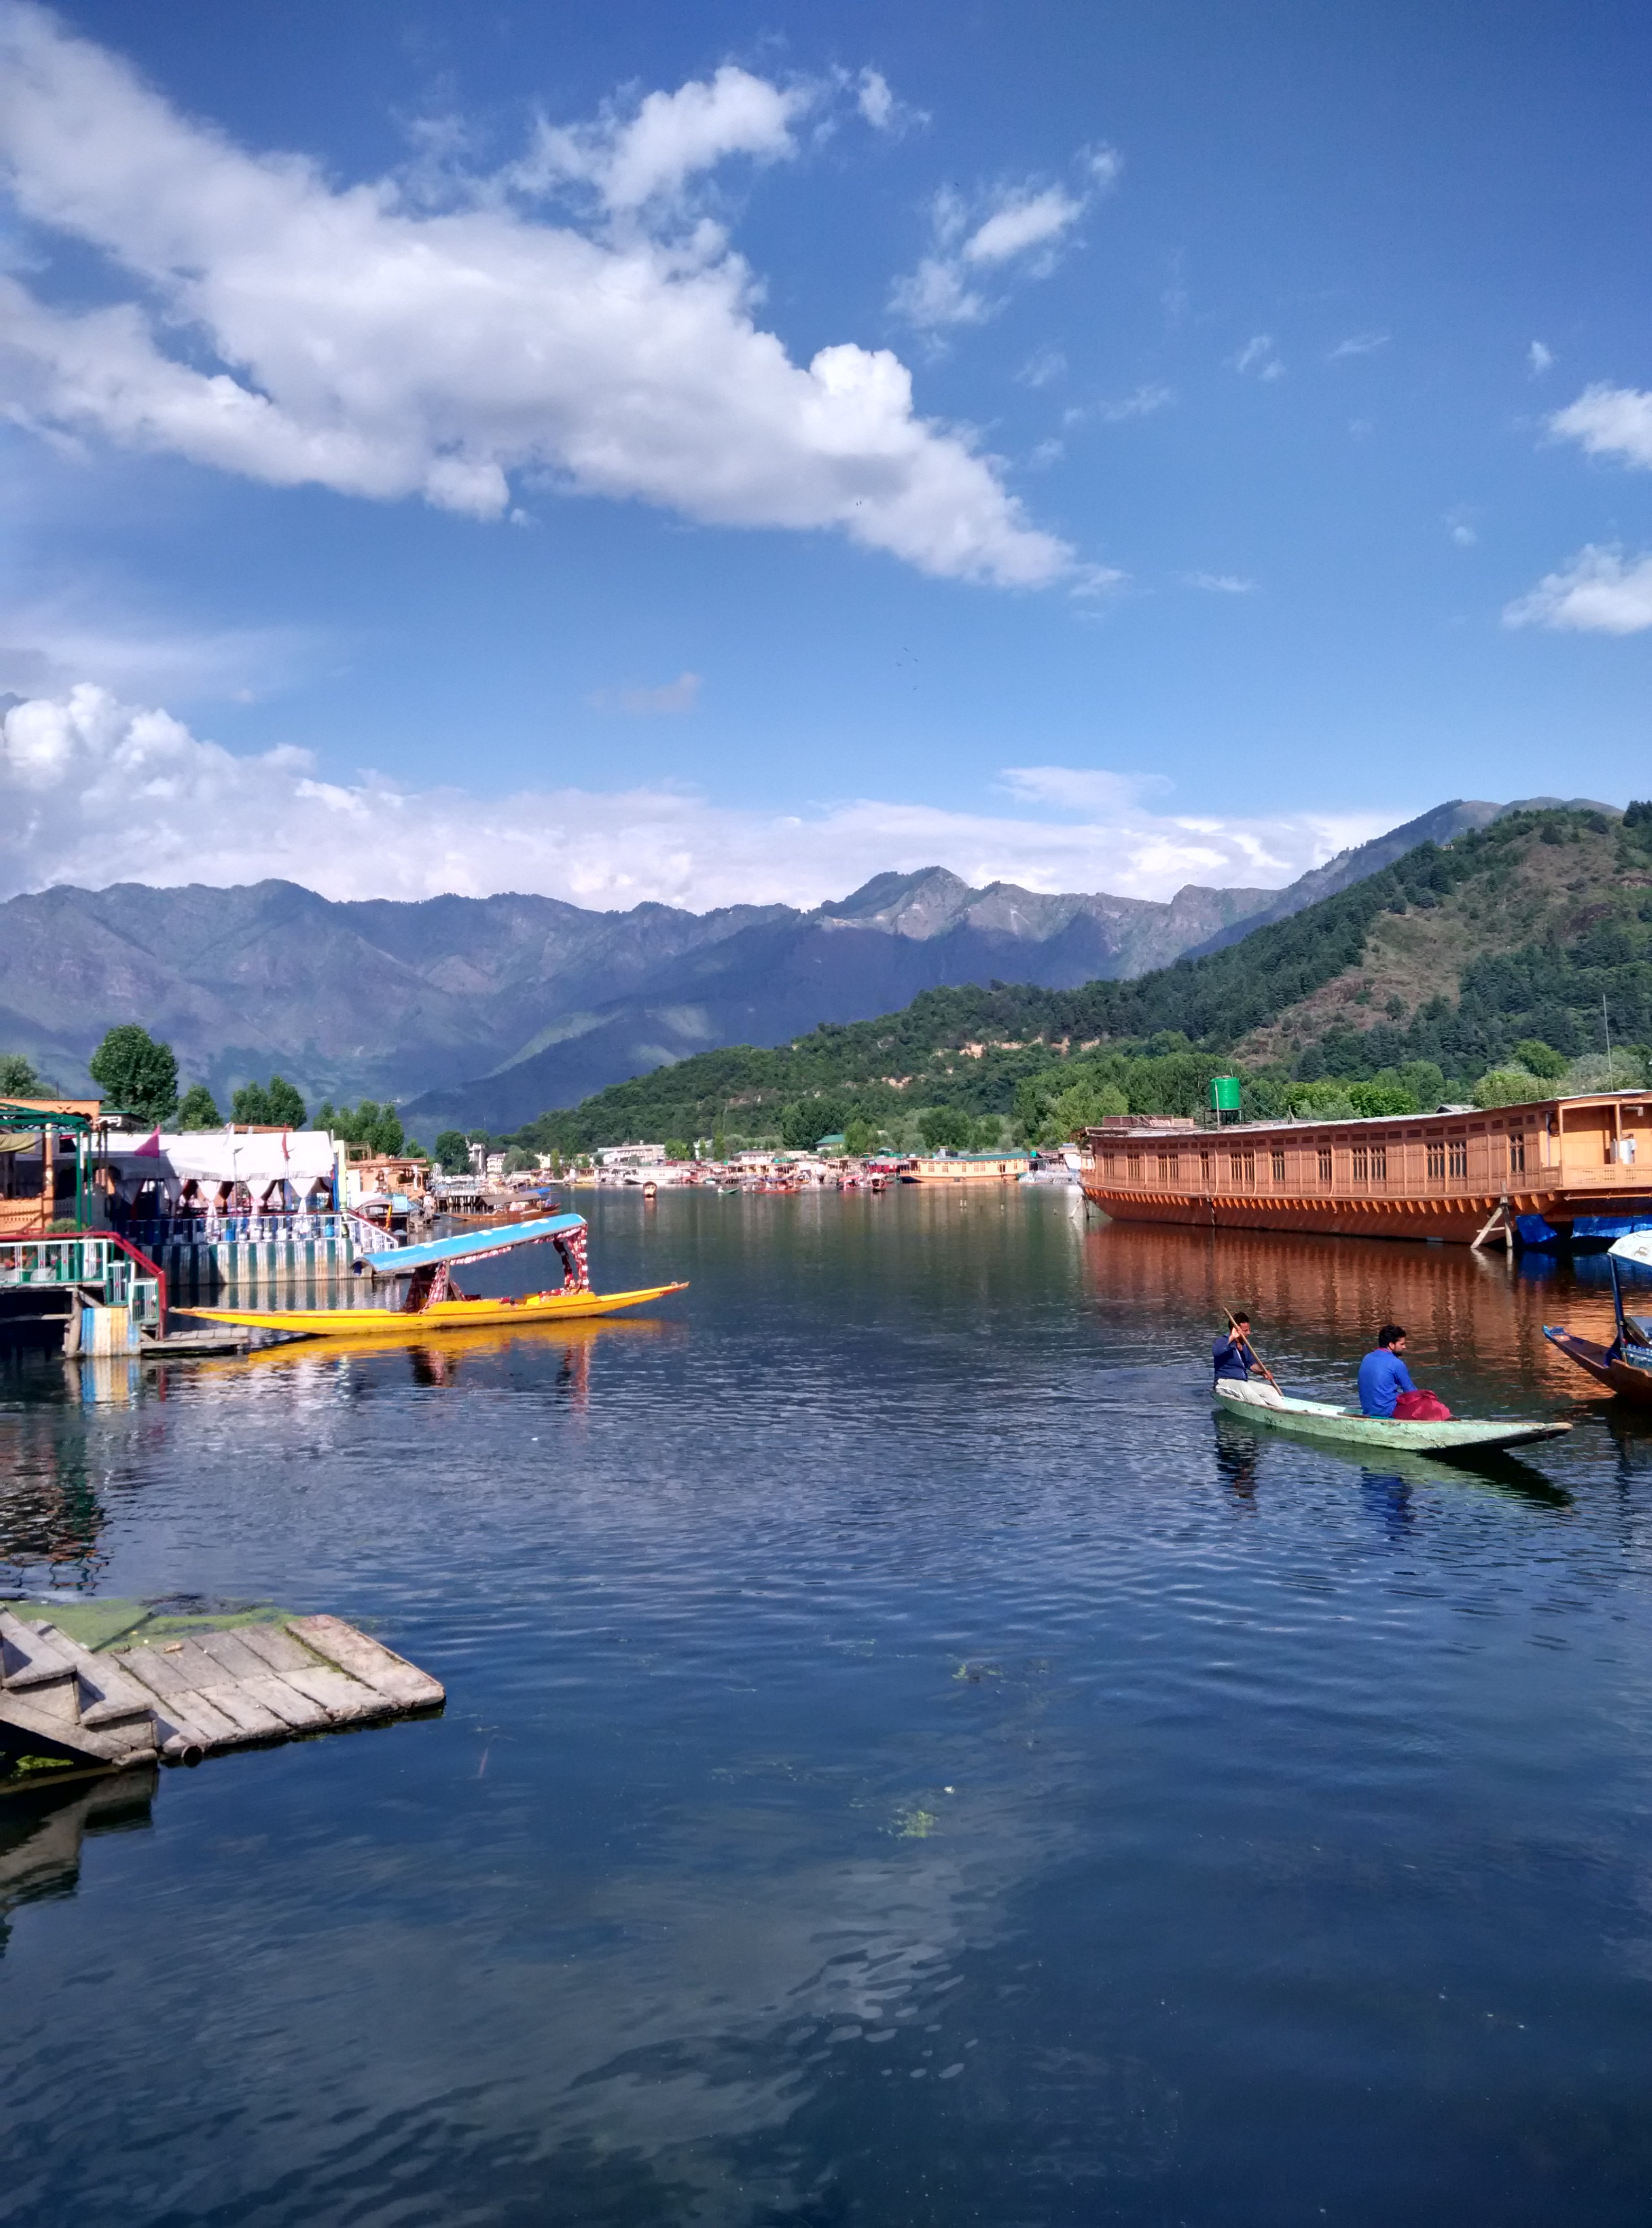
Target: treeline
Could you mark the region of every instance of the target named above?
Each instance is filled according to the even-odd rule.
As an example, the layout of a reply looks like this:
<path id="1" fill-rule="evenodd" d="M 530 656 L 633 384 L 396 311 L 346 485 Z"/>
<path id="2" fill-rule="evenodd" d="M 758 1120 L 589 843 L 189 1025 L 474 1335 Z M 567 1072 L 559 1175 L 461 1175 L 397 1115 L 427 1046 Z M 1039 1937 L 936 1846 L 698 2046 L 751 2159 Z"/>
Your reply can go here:
<path id="1" fill-rule="evenodd" d="M 1595 888 L 1594 919 L 1572 940 L 1530 942 L 1512 880 L 1532 845 L 1568 846 L 1610 838 L 1615 873 L 1652 874 L 1652 806 L 1633 807 L 1620 823 L 1592 811 L 1515 813 L 1445 848 L 1425 843 L 1368 880 L 1219 951 L 1126 982 L 1094 982 L 1067 991 L 999 983 L 927 990 L 899 1012 L 862 1023 L 827 1026 L 779 1048 L 733 1047 L 697 1055 L 539 1117 L 510 1140 L 518 1149 L 571 1155 L 630 1138 L 797 1141 L 860 1122 L 898 1143 L 917 1140 L 925 1111 L 949 1108 L 975 1122 L 1007 1117 L 1023 1138 L 1048 1139 L 1107 1112 L 1191 1114 L 1206 1105 L 1212 1076 L 1233 1071 L 1233 1047 L 1360 963 L 1378 918 L 1472 902 L 1481 930 L 1505 931 L 1508 948 L 1475 960 L 1409 1015 L 1397 999 L 1366 1029 L 1335 1022 L 1244 1077 L 1245 1111 L 1261 1117 L 1287 1111 L 1397 1111 L 1471 1094 L 1486 1072 L 1513 1063 L 1522 1043 L 1559 1072 L 1602 1046 L 1602 1002 L 1636 1081 L 1652 1035 L 1652 894 L 1637 905 Z"/>

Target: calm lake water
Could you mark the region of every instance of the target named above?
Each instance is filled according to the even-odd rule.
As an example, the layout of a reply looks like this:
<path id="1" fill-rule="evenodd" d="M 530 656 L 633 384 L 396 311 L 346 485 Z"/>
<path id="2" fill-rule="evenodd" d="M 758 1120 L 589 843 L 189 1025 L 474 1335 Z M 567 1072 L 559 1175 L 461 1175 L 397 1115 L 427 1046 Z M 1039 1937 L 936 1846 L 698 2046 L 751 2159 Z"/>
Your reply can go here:
<path id="1" fill-rule="evenodd" d="M 652 1321 L 346 1356 L 298 1351 L 150 1373 L 134 1395 L 88 1403 L 55 1357 L 0 1372 L 0 1574 L 18 1588 L 273 1601 L 359 1620 L 447 1682 L 445 1718 L 168 1770 L 118 1813 L 0 1814 L 1 2219 L 26 2224 L 1643 2224 L 1652 2190 L 1652 1436 L 1586 1399 L 1537 1326 L 1607 1321 L 1603 1287 L 1437 1248 L 1138 1231 L 1088 1217 L 1076 1194 L 1026 1190 L 970 1197 L 603 1198 L 591 1207 L 599 1285 L 693 1279 Z M 1206 1388 L 1215 1298 L 1248 1301 L 1260 1347 L 1297 1390 L 1338 1390 L 1379 1319 L 1406 1322 L 1414 1373 L 1460 1409 L 1576 1413 L 1574 1436 L 1486 1479 L 1423 1463 L 1388 1475 L 1213 1419 Z"/>

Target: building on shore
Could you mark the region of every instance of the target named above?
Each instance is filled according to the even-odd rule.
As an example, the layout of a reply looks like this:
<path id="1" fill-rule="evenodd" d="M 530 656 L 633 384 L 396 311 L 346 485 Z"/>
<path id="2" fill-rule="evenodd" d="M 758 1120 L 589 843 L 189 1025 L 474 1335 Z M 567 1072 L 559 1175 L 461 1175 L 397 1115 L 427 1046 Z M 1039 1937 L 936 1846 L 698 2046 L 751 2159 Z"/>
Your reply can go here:
<path id="1" fill-rule="evenodd" d="M 1652 1227 L 1652 1092 L 1596 1093 L 1489 1110 L 1445 1108 L 1429 1115 L 1236 1124 L 1196 1130 L 1144 1121 L 1086 1130 L 1079 1163 L 1085 1197 L 1114 1219 L 1194 1226 L 1473 1242 L 1500 1232 L 1529 1244 L 1622 1234 L 1596 1224 Z"/>
<path id="2" fill-rule="evenodd" d="M 0 1238 L 43 1235 L 56 1220 L 79 1220 L 87 1201 L 89 1157 L 102 1104 L 99 1099 L 29 1098 L 0 1101 Z"/>

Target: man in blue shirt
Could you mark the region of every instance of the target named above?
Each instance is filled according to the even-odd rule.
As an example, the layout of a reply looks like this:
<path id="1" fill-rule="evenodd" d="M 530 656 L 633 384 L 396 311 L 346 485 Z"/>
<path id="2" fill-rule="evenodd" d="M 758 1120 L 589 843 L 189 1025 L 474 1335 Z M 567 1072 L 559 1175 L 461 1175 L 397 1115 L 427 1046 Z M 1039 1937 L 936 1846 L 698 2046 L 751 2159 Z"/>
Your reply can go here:
<path id="1" fill-rule="evenodd" d="M 1250 1319 L 1242 1312 L 1229 1316 L 1233 1328 L 1227 1335 L 1217 1338 L 1213 1344 L 1213 1357 L 1215 1380 L 1247 1380 L 1252 1373 L 1254 1361 L 1248 1342 Z"/>
<path id="2" fill-rule="evenodd" d="M 1396 1324 L 1385 1324 L 1380 1331 L 1376 1347 L 1363 1358 L 1357 1376 L 1361 1412 L 1367 1417 L 1392 1418 L 1399 1393 L 1415 1390 L 1406 1366 L 1400 1358 L 1405 1345 L 1405 1331 Z"/>

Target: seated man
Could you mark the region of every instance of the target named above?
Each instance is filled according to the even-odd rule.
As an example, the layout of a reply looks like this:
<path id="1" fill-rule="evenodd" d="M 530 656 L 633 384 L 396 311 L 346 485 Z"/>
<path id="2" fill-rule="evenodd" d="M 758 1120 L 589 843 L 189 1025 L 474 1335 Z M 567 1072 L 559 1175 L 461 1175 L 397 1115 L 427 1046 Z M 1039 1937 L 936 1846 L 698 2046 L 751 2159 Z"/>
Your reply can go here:
<path id="1" fill-rule="evenodd" d="M 1361 1412 L 1365 1416 L 1393 1418 L 1398 1395 L 1415 1390 L 1406 1366 L 1400 1357 L 1405 1346 L 1405 1333 L 1401 1326 L 1385 1323 L 1379 1334 L 1376 1347 L 1363 1358 L 1358 1372 L 1358 1386 Z"/>
<path id="2" fill-rule="evenodd" d="M 1230 1316 L 1232 1328 L 1227 1335 L 1217 1338 L 1213 1344 L 1213 1359 L 1215 1381 L 1226 1380 L 1247 1380 L 1252 1373 L 1260 1373 L 1259 1365 L 1256 1365 L 1248 1343 L 1250 1318 L 1241 1311 Z"/>

